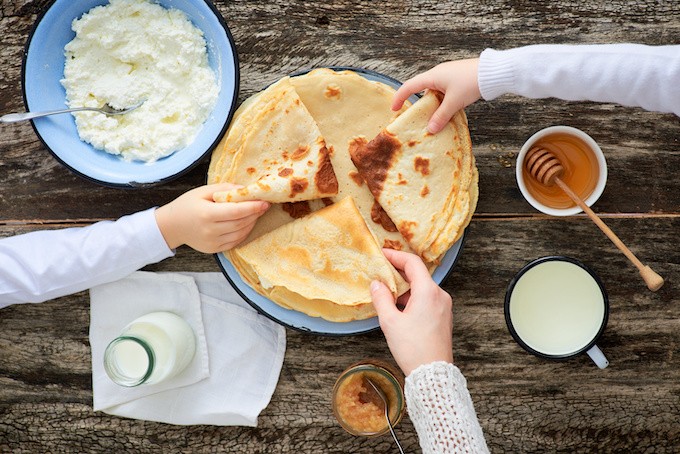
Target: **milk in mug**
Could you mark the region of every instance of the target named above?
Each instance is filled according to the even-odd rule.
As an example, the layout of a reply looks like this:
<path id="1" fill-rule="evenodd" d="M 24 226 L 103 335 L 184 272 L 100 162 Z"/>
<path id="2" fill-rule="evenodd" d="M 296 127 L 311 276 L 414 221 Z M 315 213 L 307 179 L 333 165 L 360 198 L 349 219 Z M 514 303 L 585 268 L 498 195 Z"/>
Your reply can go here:
<path id="1" fill-rule="evenodd" d="M 551 356 L 565 356 L 573 354 L 587 347 L 596 337 L 602 328 L 605 318 L 605 303 L 603 293 L 598 283 L 585 269 L 571 262 L 559 260 L 551 260 L 536 265 L 527 270 L 517 281 L 510 297 L 509 312 L 513 328 L 524 343 L 537 352 Z"/>

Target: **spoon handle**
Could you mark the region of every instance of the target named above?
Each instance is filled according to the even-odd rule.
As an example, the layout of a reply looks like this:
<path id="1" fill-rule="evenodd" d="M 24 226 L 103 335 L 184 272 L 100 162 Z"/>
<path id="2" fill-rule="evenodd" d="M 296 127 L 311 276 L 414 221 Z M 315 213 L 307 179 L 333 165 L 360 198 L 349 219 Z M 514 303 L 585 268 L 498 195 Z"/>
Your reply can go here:
<path id="1" fill-rule="evenodd" d="M 404 454 L 404 452 L 398 440 L 394 431 L 388 415 L 386 414 L 389 429 L 392 436 L 400 452 L 400 454 Z"/>
<path id="2" fill-rule="evenodd" d="M 59 114 L 67 113 L 76 111 L 89 110 L 100 110 L 95 108 L 80 107 L 78 108 L 74 108 L 58 110 L 49 111 L 35 112 L 13 113 L 0 116 L 0 123 L 10 123 L 23 121 L 45 116 Z"/>
<path id="3" fill-rule="evenodd" d="M 658 291 L 664 283 L 664 279 L 649 267 L 643 264 L 618 237 L 583 201 L 570 187 L 559 178 L 555 178 L 555 183 L 577 204 L 615 245 L 638 269 L 641 276 L 651 291 Z"/>

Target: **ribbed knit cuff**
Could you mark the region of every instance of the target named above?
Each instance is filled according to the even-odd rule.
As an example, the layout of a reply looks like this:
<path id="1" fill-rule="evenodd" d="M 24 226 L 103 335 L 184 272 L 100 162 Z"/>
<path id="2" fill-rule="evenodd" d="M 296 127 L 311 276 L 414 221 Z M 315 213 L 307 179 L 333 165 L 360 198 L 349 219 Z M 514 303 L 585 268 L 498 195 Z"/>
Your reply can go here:
<path id="1" fill-rule="evenodd" d="M 478 83 L 482 97 L 487 101 L 492 100 L 504 94 L 512 92 L 515 85 L 515 71 L 510 51 L 499 51 L 492 49 L 486 49 L 480 54 L 478 70 Z"/>

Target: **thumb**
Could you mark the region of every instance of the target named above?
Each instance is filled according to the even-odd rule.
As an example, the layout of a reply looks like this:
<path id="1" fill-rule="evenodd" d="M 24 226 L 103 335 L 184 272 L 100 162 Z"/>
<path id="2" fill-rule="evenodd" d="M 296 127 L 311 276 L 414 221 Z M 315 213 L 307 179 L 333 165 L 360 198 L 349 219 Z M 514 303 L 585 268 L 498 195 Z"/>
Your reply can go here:
<path id="1" fill-rule="evenodd" d="M 396 307 L 395 300 L 391 292 L 385 284 L 379 281 L 375 280 L 371 282 L 370 289 L 372 301 L 379 318 L 386 316 L 394 312 L 400 312 Z"/>
<path id="2" fill-rule="evenodd" d="M 429 121 L 427 128 L 431 134 L 435 134 L 441 131 L 451 119 L 457 111 L 462 109 L 463 105 L 459 101 L 454 93 L 449 92 L 445 96 L 441 104 L 432 115 Z"/>

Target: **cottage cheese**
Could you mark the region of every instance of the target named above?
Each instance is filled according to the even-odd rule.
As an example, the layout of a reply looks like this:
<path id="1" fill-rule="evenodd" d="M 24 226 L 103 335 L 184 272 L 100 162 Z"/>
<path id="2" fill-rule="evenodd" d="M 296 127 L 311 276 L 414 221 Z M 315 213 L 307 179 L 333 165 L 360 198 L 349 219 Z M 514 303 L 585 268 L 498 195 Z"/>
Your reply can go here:
<path id="1" fill-rule="evenodd" d="M 61 82 L 66 90 L 67 102 L 70 107 L 86 106 L 99 107 L 107 103 L 117 108 L 124 108 L 146 99 L 141 107 L 125 115 L 109 116 L 94 112 L 75 113 L 77 129 L 81 139 L 106 152 L 122 156 L 126 160 L 154 161 L 185 147 L 193 141 L 215 105 L 219 91 L 215 74 L 209 67 L 205 40 L 201 31 L 192 25 L 184 13 L 175 9 L 167 9 L 146 0 L 111 0 L 108 5 L 95 7 L 71 24 L 76 36 L 65 48 L 64 78 Z"/>

